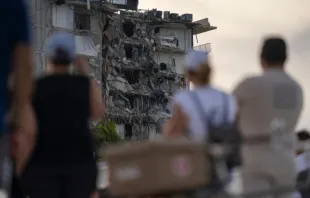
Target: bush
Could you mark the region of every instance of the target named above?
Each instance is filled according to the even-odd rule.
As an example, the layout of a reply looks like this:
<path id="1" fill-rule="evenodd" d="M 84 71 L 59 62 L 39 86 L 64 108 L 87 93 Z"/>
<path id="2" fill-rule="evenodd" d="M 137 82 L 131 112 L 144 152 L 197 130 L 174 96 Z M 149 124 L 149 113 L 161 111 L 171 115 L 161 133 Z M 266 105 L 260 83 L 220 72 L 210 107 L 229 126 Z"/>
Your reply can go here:
<path id="1" fill-rule="evenodd" d="M 104 121 L 100 122 L 91 129 L 94 138 L 95 150 L 95 155 L 96 159 L 100 161 L 103 160 L 103 156 L 101 154 L 102 150 L 106 145 L 120 143 L 118 142 L 122 141 L 121 137 L 119 135 L 116 130 L 116 125 L 114 122 L 110 121 L 109 121 L 102 122 Z"/>

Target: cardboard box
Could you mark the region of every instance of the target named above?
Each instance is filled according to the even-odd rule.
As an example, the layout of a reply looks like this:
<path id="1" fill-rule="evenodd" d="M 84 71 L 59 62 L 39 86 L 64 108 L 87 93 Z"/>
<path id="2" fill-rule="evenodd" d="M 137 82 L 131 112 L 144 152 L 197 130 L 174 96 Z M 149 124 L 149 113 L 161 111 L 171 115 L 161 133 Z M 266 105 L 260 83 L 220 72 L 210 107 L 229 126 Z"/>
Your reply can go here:
<path id="1" fill-rule="evenodd" d="M 133 195 L 148 195 L 171 192 L 181 190 L 192 189 L 203 186 L 209 183 L 209 178 L 208 178 L 210 166 L 203 151 L 204 148 L 202 144 L 188 140 L 172 140 L 168 141 L 157 141 L 151 142 L 147 141 L 141 142 L 132 142 L 110 147 L 105 151 L 110 172 L 110 188 L 111 194 L 116 196 Z"/>

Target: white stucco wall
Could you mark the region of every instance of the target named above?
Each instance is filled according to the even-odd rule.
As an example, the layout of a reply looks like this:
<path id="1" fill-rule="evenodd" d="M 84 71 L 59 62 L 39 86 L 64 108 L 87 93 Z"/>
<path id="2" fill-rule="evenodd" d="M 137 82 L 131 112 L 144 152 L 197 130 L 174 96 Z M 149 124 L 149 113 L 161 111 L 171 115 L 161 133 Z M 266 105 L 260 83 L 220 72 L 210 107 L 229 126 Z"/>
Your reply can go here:
<path id="1" fill-rule="evenodd" d="M 192 49 L 191 48 L 191 31 L 190 29 L 182 28 L 161 28 L 160 31 L 160 35 L 163 36 L 173 36 L 177 38 L 178 38 L 179 42 L 179 47 L 184 50 Z"/>
<path id="2" fill-rule="evenodd" d="M 72 31 L 74 30 L 74 10 L 72 6 L 64 5 L 53 5 L 52 10 L 52 22 L 54 27 L 59 30 Z M 92 36 L 86 36 L 77 35 L 75 36 L 76 52 L 77 54 L 81 54 L 94 57 L 98 57 L 99 50 L 97 48 Z M 99 25 L 97 17 L 91 16 L 90 20 L 91 30 L 93 32 L 99 34 L 101 29 Z M 99 42 L 99 43 L 96 44 L 100 44 L 100 40 L 96 42 Z M 97 39 L 95 40 L 99 40 L 101 39 Z"/>
<path id="3" fill-rule="evenodd" d="M 54 27 L 63 28 L 70 31 L 73 31 L 74 23 L 74 8 L 66 5 L 57 5 L 53 4 L 52 9 L 52 14 L 53 12 L 52 18 L 52 22 Z"/>
<path id="4" fill-rule="evenodd" d="M 45 66 L 46 60 L 44 49 L 45 42 L 47 37 L 48 37 L 50 30 L 52 13 L 52 9 L 50 5 L 50 4 L 45 1 L 37 0 L 31 0 L 27 3 L 29 3 L 30 13 L 32 25 L 31 30 L 32 35 L 33 59 L 35 65 L 34 68 L 35 75 L 39 75 Z"/>
<path id="5" fill-rule="evenodd" d="M 176 68 L 176 72 L 180 74 L 183 74 L 184 72 L 183 65 L 184 55 L 186 54 L 176 53 L 158 52 L 156 52 L 154 58 L 155 62 L 159 64 L 163 62 L 164 63 L 171 63 L 171 59 L 174 58 L 175 60 Z"/>
<path id="6" fill-rule="evenodd" d="M 160 31 L 160 35 L 163 36 L 173 36 L 179 39 L 179 48 L 186 51 L 192 49 L 192 36 L 191 31 L 190 29 L 182 28 L 161 28 Z M 156 52 L 155 55 L 154 60 L 158 63 L 164 62 L 165 63 L 170 63 L 172 58 L 175 58 L 176 70 L 177 73 L 182 74 L 184 73 L 183 64 L 184 57 L 185 53 L 175 52 Z"/>

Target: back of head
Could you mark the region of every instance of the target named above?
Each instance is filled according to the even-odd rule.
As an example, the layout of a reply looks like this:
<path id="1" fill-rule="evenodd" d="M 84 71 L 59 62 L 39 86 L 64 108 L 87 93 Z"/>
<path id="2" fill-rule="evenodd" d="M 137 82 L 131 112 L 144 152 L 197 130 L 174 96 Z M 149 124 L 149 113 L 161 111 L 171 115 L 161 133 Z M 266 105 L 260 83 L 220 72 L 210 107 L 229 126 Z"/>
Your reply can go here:
<path id="1" fill-rule="evenodd" d="M 50 37 L 47 42 L 47 54 L 51 62 L 55 67 L 55 65 L 62 66 L 67 66 L 71 64 L 74 58 L 75 54 L 75 41 L 73 36 L 68 33 L 62 32 L 57 32 Z"/>
<path id="2" fill-rule="evenodd" d="M 264 42 L 261 53 L 261 60 L 266 64 L 269 66 L 283 66 L 287 58 L 287 47 L 285 41 L 280 37 L 267 37 Z"/>
<path id="3" fill-rule="evenodd" d="M 197 84 L 204 85 L 209 84 L 210 80 L 211 69 L 209 63 L 209 58 L 207 53 L 193 50 L 192 50 L 187 53 L 185 57 L 184 64 L 186 70 L 188 74 L 189 81 L 191 81 L 195 84 L 196 83 Z"/>

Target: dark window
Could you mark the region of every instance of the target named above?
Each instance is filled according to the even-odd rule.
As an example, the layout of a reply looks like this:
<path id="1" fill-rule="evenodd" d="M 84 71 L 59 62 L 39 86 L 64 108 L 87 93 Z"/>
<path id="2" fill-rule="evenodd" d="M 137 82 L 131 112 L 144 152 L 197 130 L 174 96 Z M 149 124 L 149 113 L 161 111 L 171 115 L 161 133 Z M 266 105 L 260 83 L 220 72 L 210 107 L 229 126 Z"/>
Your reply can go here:
<path id="1" fill-rule="evenodd" d="M 130 140 L 131 139 L 133 135 L 132 126 L 129 124 L 125 124 L 124 129 L 125 127 L 125 135 L 124 133 L 125 139 Z"/>
<path id="2" fill-rule="evenodd" d="M 78 30 L 90 30 L 90 15 L 83 13 L 76 12 L 75 15 L 75 28 Z"/>

